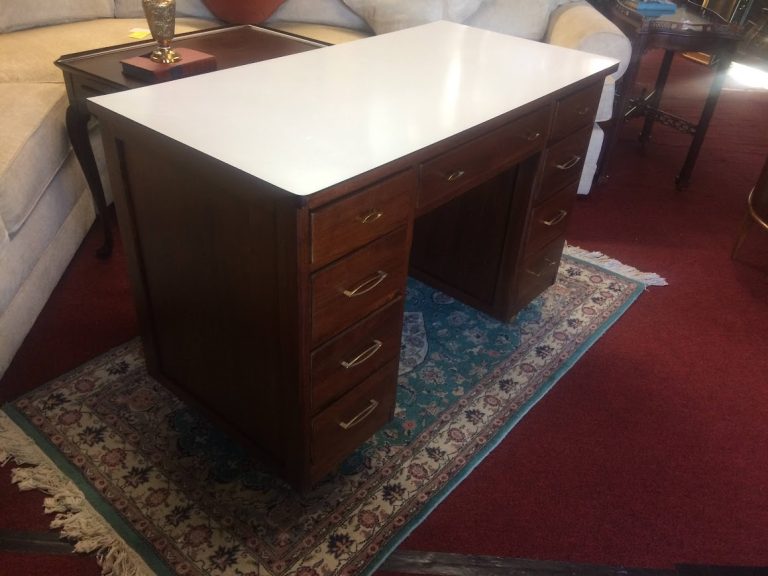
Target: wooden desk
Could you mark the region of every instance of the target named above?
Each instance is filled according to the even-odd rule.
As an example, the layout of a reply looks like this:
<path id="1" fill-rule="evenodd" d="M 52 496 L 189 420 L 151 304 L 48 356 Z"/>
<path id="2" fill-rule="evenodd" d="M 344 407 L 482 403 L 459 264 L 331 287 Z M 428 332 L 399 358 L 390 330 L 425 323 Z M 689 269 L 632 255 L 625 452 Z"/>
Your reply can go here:
<path id="1" fill-rule="evenodd" d="M 395 405 L 405 282 L 409 271 L 498 318 L 507 320 L 554 281 L 564 241 L 564 236 L 604 79 L 618 64 L 613 60 L 444 22 L 191 78 L 92 99 L 89 106 L 99 116 L 150 372 L 268 456 L 285 479 L 302 489 L 317 481 L 393 416 Z"/>
<path id="2" fill-rule="evenodd" d="M 692 141 L 681 169 L 676 179 L 677 188 L 687 187 L 718 100 L 726 74 L 740 39 L 740 27 L 726 21 L 716 13 L 706 10 L 691 2 L 676 1 L 677 9 L 676 13 L 652 17 L 644 17 L 632 8 L 629 0 L 613 0 L 607 12 L 608 16 L 628 37 L 632 44 L 632 53 L 629 65 L 621 80 L 618 92 L 614 125 L 610 131 L 606 147 L 606 156 L 600 171 L 604 172 L 617 142 L 622 122 L 627 119 L 643 115 L 645 119 L 639 139 L 644 146 L 650 138 L 654 122 L 658 122 L 692 136 Z M 699 119 L 696 124 L 662 111 L 660 105 L 674 55 L 683 52 L 703 52 L 715 56 L 715 75 Z M 665 52 L 653 90 L 646 94 L 635 84 L 641 59 L 647 49 L 662 48 Z"/>

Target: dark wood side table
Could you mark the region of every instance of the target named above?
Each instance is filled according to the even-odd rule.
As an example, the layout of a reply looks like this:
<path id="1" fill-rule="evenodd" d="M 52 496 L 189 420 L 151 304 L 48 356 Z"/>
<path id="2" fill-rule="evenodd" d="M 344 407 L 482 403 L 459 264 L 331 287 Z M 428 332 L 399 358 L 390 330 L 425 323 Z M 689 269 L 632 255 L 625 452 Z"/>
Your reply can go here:
<path id="1" fill-rule="evenodd" d="M 615 113 L 616 120 L 609 134 L 601 172 L 604 174 L 624 120 L 643 115 L 645 119 L 639 139 L 644 145 L 650 139 L 653 124 L 657 122 L 691 135 L 693 138 L 683 165 L 676 179 L 678 190 L 687 187 L 721 91 L 725 77 L 740 39 L 741 27 L 725 20 L 716 13 L 702 8 L 693 2 L 678 1 L 676 13 L 653 17 L 645 17 L 632 7 L 636 4 L 628 0 L 614 0 L 607 13 L 610 18 L 628 37 L 632 44 L 632 56 L 618 90 Z M 674 55 L 683 52 L 706 52 L 715 58 L 715 75 L 698 122 L 694 123 L 662 111 L 659 107 Z M 659 47 L 665 51 L 653 90 L 647 94 L 635 84 L 641 59 L 646 50 Z"/>
<path id="2" fill-rule="evenodd" d="M 111 254 L 113 239 L 107 216 L 105 195 L 88 132 L 88 124 L 92 116 L 86 104 L 87 98 L 136 88 L 148 84 L 122 73 L 121 60 L 150 52 L 155 43 L 151 41 L 142 41 L 61 56 L 55 63 L 63 72 L 69 103 L 66 115 L 66 125 L 73 149 L 85 175 L 103 230 L 104 242 L 97 253 L 99 257 L 106 258 Z M 174 42 L 174 46 L 181 46 L 216 55 L 218 70 L 315 49 L 327 44 L 258 26 L 244 26 L 222 27 L 179 35 Z"/>

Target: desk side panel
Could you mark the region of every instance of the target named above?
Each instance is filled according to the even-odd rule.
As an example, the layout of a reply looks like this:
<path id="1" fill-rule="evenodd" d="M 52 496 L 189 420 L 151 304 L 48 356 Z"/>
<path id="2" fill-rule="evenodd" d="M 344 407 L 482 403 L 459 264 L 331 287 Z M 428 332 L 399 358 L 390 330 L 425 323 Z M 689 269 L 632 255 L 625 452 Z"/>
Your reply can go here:
<path id="1" fill-rule="evenodd" d="M 297 308 L 299 290 L 296 253 L 297 211 L 292 198 L 284 196 L 271 187 L 184 146 L 125 120 L 100 118 L 103 127 L 107 125 L 106 146 L 121 232 L 127 252 L 149 370 L 179 395 L 270 456 L 281 469 L 287 466 L 276 455 L 286 453 L 286 442 L 294 451 L 301 435 L 296 414 L 287 414 L 286 406 L 297 405 L 301 365 L 300 315 L 286 312 Z"/>

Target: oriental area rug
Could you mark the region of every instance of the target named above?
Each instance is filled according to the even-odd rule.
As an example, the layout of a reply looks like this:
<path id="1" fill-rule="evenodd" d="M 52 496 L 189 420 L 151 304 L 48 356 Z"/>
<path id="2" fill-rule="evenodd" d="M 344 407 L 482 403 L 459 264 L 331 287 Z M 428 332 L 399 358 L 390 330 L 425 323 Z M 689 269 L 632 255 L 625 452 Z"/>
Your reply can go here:
<path id="1" fill-rule="evenodd" d="M 300 495 L 274 477 L 238 445 L 147 375 L 139 340 L 131 341 L 6 405 L 0 413 L 0 463 L 14 462 L 13 478 L 20 488 L 46 491 L 45 511 L 54 515 L 52 525 L 81 552 L 95 552 L 104 572 L 118 576 L 143 574 L 249 576 L 313 576 L 370 574 L 386 557 L 493 448 L 579 358 L 612 325 L 649 284 L 665 284 L 656 274 L 644 274 L 599 254 L 567 247 L 555 284 L 520 313 L 512 324 L 500 323 L 423 284 L 409 279 L 395 418 L 310 492 Z"/>

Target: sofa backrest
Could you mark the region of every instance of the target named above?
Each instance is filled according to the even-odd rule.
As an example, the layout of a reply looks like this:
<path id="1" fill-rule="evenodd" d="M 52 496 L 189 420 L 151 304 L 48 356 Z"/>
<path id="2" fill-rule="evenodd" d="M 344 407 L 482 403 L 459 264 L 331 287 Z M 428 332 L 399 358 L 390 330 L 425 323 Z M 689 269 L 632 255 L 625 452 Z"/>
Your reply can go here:
<path id="1" fill-rule="evenodd" d="M 144 18 L 141 0 L 1 0 L 0 5 L 0 33 L 64 23 L 91 20 L 102 18 Z M 202 0 L 177 0 L 176 14 L 181 17 L 185 16 L 212 19 L 212 14 L 205 6 Z"/>
<path id="2" fill-rule="evenodd" d="M 41 0 L 3 0 L 0 4 L 0 32 L 8 32 L 22 29 L 83 20 L 114 17 L 114 0 L 65 0 L 61 1 Z"/>

